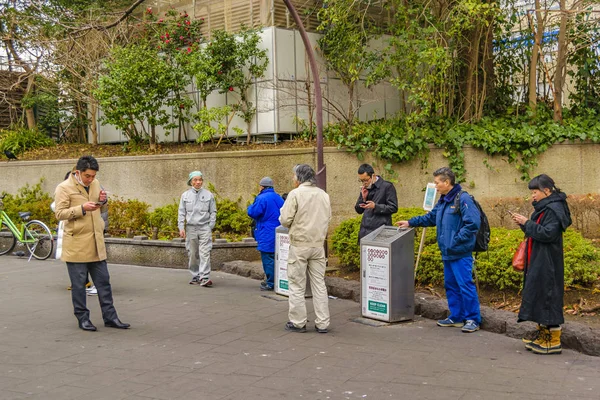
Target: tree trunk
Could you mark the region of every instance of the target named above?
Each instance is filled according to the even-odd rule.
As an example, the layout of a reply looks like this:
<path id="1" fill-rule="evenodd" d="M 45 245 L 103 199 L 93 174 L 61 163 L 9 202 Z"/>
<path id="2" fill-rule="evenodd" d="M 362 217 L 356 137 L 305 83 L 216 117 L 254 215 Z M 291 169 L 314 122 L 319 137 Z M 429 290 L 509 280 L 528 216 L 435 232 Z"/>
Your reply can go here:
<path id="1" fill-rule="evenodd" d="M 554 113 L 553 117 L 554 121 L 563 122 L 562 105 L 563 89 L 564 83 L 567 51 L 566 50 L 567 45 L 566 41 L 567 19 L 566 0 L 560 0 L 560 12 L 561 10 L 560 25 L 558 39 L 558 49 L 556 70 L 554 80 L 554 91 L 553 95 L 554 99 Z"/>
<path id="2" fill-rule="evenodd" d="M 181 143 L 182 135 L 182 122 L 181 118 L 179 118 L 178 123 L 178 143 Z"/>
<path id="3" fill-rule="evenodd" d="M 251 120 L 250 122 L 246 122 L 247 126 L 247 145 L 249 145 L 251 140 L 251 135 L 250 131 L 251 127 Z"/>
<path id="4" fill-rule="evenodd" d="M 75 100 L 76 115 L 77 115 L 78 120 L 83 120 L 88 116 L 84 114 L 81 104 L 80 100 Z M 76 127 L 77 131 L 77 142 L 80 143 L 86 143 L 84 131 L 82 126 L 78 123 Z"/>
<path id="5" fill-rule="evenodd" d="M 348 98 L 349 98 L 348 102 L 347 121 L 350 130 L 351 126 L 352 127 L 354 116 L 354 107 L 353 103 L 354 91 L 355 84 L 356 83 L 352 82 L 348 85 Z"/>
<path id="6" fill-rule="evenodd" d="M 26 108 L 25 112 L 27 124 L 28 129 L 35 129 L 37 125 L 35 117 L 34 108 Z M 31 73 L 28 77 L 26 92 L 25 95 L 32 95 L 34 91 L 35 87 L 35 76 Z"/>
<path id="7" fill-rule="evenodd" d="M 151 126 L 150 145 L 150 147 L 149 145 L 151 151 L 155 151 L 156 149 L 156 138 L 155 125 L 151 125 Z"/>
<path id="8" fill-rule="evenodd" d="M 483 116 L 484 105 L 489 101 L 493 102 L 496 96 L 495 87 L 496 78 L 494 68 L 493 33 L 495 28 L 494 20 L 493 19 L 489 21 L 489 26 L 486 31 L 486 35 L 485 40 L 482 46 L 482 93 L 479 107 L 477 111 L 476 119 L 480 121 Z"/>
<path id="9" fill-rule="evenodd" d="M 537 23 L 537 28 L 531 15 L 529 15 L 530 23 L 533 35 L 534 35 L 534 45 L 533 43 L 531 58 L 529 72 L 529 82 L 528 86 L 529 94 L 529 106 L 531 110 L 535 112 L 537 105 L 537 67 L 540 50 L 544 29 L 544 20 L 540 9 L 541 7 L 540 0 L 535 0 L 535 12 Z"/>
<path id="10" fill-rule="evenodd" d="M 98 105 L 96 99 L 92 98 L 90 98 L 90 120 L 91 118 L 90 127 L 92 141 L 92 145 L 96 146 L 97 144 L 98 146 L 98 138 L 97 119 Z"/>
<path id="11" fill-rule="evenodd" d="M 469 48 L 467 76 L 465 99 L 463 117 L 463 121 L 470 121 L 473 117 L 473 110 L 475 106 L 474 101 L 474 97 L 476 97 L 478 74 L 479 56 L 479 52 L 481 36 L 481 29 L 474 29 L 470 36 L 471 47 Z"/>

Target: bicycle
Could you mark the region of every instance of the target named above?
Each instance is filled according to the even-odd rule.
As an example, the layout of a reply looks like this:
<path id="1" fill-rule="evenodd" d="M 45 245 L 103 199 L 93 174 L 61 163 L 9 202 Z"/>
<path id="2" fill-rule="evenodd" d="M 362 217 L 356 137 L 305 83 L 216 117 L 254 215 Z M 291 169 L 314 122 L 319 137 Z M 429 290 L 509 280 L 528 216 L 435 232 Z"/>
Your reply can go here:
<path id="1" fill-rule="evenodd" d="M 51 255 L 54 247 L 54 238 L 49 228 L 42 222 L 38 220 L 32 220 L 28 222 L 31 212 L 19 212 L 19 216 L 23 221 L 21 228 L 18 227 L 3 210 L 3 204 L 2 199 L 6 196 L 0 196 L 0 255 L 4 255 L 12 251 L 18 241 L 26 246 L 30 254 L 28 262 L 33 257 L 39 260 L 45 260 Z"/>

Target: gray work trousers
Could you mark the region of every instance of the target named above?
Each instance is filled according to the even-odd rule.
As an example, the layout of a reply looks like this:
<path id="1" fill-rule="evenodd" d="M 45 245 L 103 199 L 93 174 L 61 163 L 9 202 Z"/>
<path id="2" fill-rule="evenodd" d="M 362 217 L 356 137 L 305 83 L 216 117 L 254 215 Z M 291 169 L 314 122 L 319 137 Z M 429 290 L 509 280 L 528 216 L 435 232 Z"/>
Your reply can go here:
<path id="1" fill-rule="evenodd" d="M 87 296 L 86 295 L 86 281 L 89 273 L 98 292 L 98 297 L 104 322 L 108 321 L 112 321 L 118 318 L 116 311 L 113 304 L 113 300 L 109 274 L 106 261 L 101 261 L 97 262 L 77 263 L 66 262 L 72 288 L 71 292 L 74 309 L 74 313 L 79 322 L 85 321 L 90 319 L 90 312 L 86 305 Z"/>
<path id="2" fill-rule="evenodd" d="M 211 265 L 210 262 L 210 252 L 212 249 L 212 234 L 211 229 L 207 226 L 192 226 L 188 225 L 186 228 L 186 249 L 188 253 L 189 261 L 189 270 L 193 276 L 199 276 L 200 279 L 206 278 L 210 278 Z"/>

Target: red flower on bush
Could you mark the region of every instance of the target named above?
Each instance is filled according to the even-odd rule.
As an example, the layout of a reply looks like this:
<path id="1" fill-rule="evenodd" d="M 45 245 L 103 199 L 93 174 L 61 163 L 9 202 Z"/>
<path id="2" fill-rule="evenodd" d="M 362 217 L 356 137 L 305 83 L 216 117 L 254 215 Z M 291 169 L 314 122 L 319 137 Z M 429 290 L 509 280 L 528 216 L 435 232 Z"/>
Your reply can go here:
<path id="1" fill-rule="evenodd" d="M 187 49 L 187 53 L 190 53 L 192 51 L 191 47 L 188 47 Z"/>
<path id="2" fill-rule="evenodd" d="M 180 36 L 179 39 L 182 40 L 185 38 L 182 36 Z"/>
<path id="3" fill-rule="evenodd" d="M 148 14 L 152 14 L 152 9 L 153 8 L 149 7 L 146 9 L 146 13 Z"/>
<path id="4" fill-rule="evenodd" d="M 161 23 L 165 20 L 162 19 L 159 19 L 158 22 Z"/>
<path id="5" fill-rule="evenodd" d="M 234 90 L 233 86 L 230 86 L 229 89 L 229 91 L 233 91 Z"/>
<path id="6" fill-rule="evenodd" d="M 185 23 L 186 25 L 190 25 L 191 22 L 188 20 L 186 20 Z"/>

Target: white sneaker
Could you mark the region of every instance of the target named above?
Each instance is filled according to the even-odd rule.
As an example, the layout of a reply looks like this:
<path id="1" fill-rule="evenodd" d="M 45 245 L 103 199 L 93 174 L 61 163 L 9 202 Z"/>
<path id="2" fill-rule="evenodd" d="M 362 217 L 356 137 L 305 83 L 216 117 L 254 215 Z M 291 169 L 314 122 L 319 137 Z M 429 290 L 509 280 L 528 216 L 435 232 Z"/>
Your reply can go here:
<path id="1" fill-rule="evenodd" d="M 98 294 L 97 290 L 95 286 L 91 286 L 90 288 L 86 288 L 87 295 L 93 296 Z"/>

